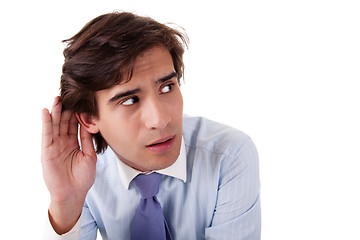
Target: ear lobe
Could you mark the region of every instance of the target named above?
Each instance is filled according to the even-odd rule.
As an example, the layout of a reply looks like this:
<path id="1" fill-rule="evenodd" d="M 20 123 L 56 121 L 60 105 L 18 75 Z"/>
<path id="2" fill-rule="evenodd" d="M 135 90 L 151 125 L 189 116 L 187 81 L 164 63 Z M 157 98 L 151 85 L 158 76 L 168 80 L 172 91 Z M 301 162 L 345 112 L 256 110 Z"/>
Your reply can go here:
<path id="1" fill-rule="evenodd" d="M 95 134 L 99 132 L 100 131 L 98 127 L 97 126 L 96 121 L 94 121 L 94 117 L 90 116 L 89 114 L 83 113 L 75 113 L 75 115 L 79 123 L 90 133 Z"/>

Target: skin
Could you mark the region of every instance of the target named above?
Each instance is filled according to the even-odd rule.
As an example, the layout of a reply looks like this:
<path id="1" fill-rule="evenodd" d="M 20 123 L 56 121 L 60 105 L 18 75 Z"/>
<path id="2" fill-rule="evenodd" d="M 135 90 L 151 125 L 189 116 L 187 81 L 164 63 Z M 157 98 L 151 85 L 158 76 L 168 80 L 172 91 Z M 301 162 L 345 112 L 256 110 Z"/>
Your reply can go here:
<path id="1" fill-rule="evenodd" d="M 43 129 L 42 140 L 42 162 L 44 179 L 50 193 L 51 199 L 49 210 L 50 221 L 55 231 L 60 234 L 68 232 L 75 224 L 80 216 L 87 192 L 95 181 L 97 159 L 92 141 L 92 134 L 100 132 L 108 144 L 122 161 L 134 169 L 145 172 L 162 169 L 171 166 L 176 160 L 180 151 L 182 135 L 182 119 L 183 101 L 170 53 L 163 47 L 155 47 L 146 51 L 136 59 L 132 79 L 127 83 L 114 86 L 111 88 L 96 92 L 99 113 L 97 117 L 65 111 L 61 113 L 61 103 L 55 98 L 51 114 L 44 108 L 42 112 Z M 80 122 L 80 138 L 82 147 L 80 151 L 77 134 L 78 128 Z"/>

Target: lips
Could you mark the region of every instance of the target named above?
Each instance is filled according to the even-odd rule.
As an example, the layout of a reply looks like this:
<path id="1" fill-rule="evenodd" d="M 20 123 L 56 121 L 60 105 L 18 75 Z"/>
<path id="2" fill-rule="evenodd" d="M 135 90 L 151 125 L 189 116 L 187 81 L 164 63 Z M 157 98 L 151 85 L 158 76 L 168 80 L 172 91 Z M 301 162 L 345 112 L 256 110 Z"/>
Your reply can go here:
<path id="1" fill-rule="evenodd" d="M 157 141 L 150 144 L 146 146 L 147 149 L 153 152 L 155 152 L 159 153 L 164 152 L 170 149 L 174 144 L 175 140 L 175 136 L 171 136 Z"/>

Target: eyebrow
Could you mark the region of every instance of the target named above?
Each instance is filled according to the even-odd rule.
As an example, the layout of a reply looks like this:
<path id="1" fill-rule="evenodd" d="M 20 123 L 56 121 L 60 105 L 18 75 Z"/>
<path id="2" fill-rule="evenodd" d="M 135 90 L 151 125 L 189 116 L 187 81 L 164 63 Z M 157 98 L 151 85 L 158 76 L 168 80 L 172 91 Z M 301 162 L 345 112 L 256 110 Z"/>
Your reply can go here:
<path id="1" fill-rule="evenodd" d="M 122 98 L 136 94 L 142 91 L 138 88 L 127 91 L 118 93 L 109 100 L 108 99 L 108 104 L 112 103 Z M 175 77 L 178 77 L 178 74 L 175 72 L 171 72 L 171 73 L 157 80 L 156 82 L 157 86 L 159 84 L 161 84 Z"/>
<path id="2" fill-rule="evenodd" d="M 124 97 L 126 97 L 140 92 L 141 90 L 137 88 L 137 89 L 130 90 L 125 92 L 119 93 L 112 97 L 108 102 L 108 104 L 112 103 Z"/>
<path id="3" fill-rule="evenodd" d="M 171 72 L 171 73 L 167 75 L 164 77 L 163 77 L 156 81 L 156 84 L 160 84 L 165 82 L 175 77 L 177 78 L 178 76 L 179 75 L 175 72 Z"/>

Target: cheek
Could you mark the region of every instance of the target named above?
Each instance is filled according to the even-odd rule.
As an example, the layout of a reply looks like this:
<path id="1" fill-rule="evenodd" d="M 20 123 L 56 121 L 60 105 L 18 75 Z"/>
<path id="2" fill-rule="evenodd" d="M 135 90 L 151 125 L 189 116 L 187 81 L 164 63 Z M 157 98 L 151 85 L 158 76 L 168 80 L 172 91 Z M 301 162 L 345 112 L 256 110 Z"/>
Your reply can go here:
<path id="1" fill-rule="evenodd" d="M 183 107 L 183 100 L 182 95 L 180 90 L 179 89 L 176 93 L 175 97 L 173 99 L 172 103 L 171 103 L 174 114 L 179 115 L 183 116 L 182 115 Z"/>
<path id="2" fill-rule="evenodd" d="M 104 138 L 110 146 L 121 145 L 123 145 L 127 143 L 133 139 L 131 139 L 132 135 L 131 132 L 134 132 L 133 128 L 130 123 L 124 124 L 123 120 L 118 116 L 116 114 L 112 114 L 112 115 L 108 117 L 103 119 L 99 125 L 100 132 Z"/>
<path id="3" fill-rule="evenodd" d="M 180 95 L 177 108 L 178 117 L 181 122 L 182 122 L 183 114 L 183 99 L 181 93 L 180 94 Z"/>
<path id="4" fill-rule="evenodd" d="M 128 126 L 124 127 L 116 123 L 114 123 L 111 127 L 106 129 L 106 132 L 102 133 L 105 140 L 112 149 L 119 155 L 126 159 L 126 158 L 130 158 L 134 157 L 132 155 L 134 147 L 137 146 L 138 139 L 136 138 L 137 130 L 131 127 L 133 126 L 129 125 L 126 125 Z"/>

